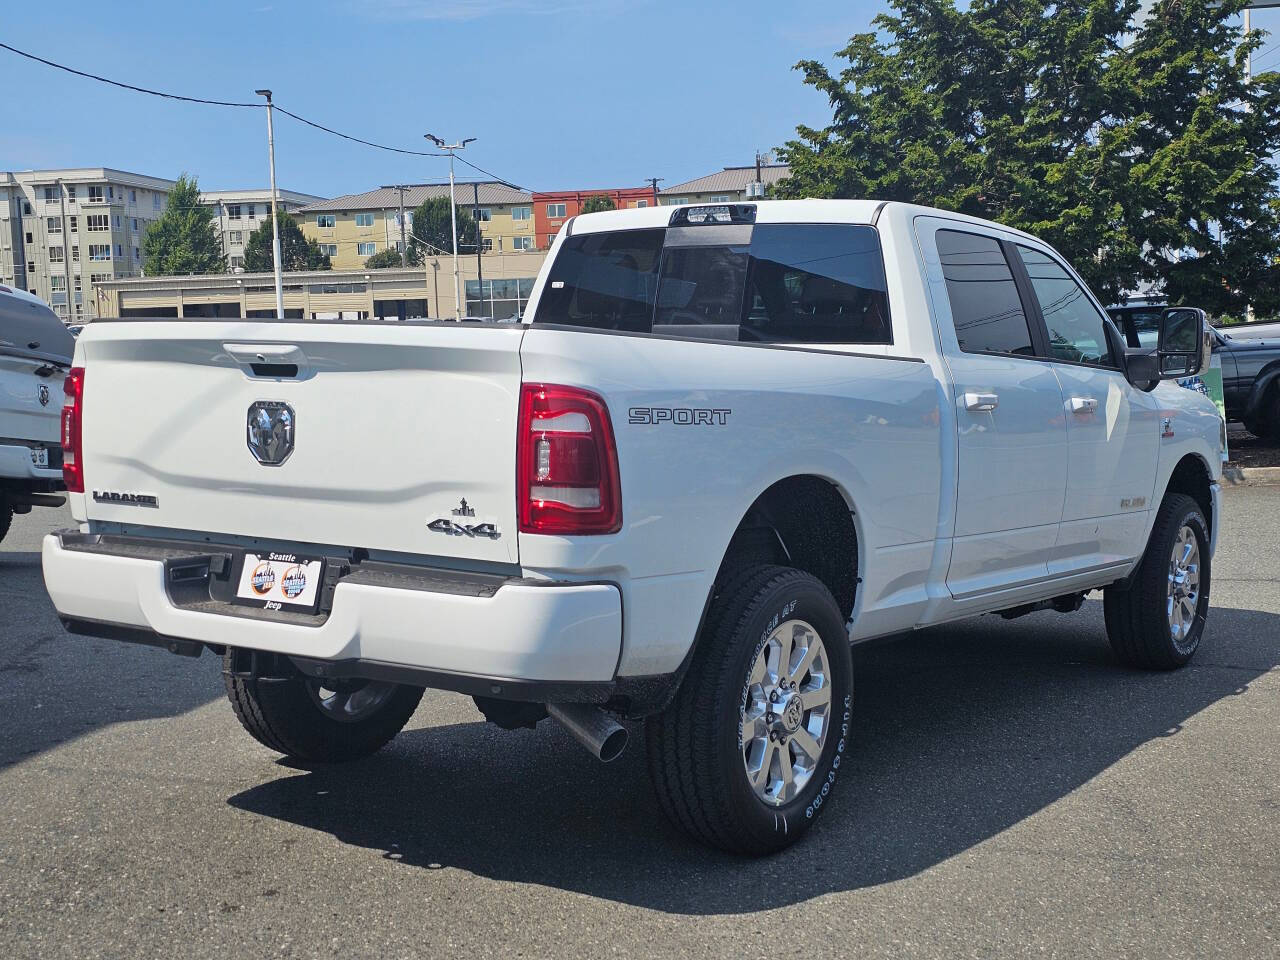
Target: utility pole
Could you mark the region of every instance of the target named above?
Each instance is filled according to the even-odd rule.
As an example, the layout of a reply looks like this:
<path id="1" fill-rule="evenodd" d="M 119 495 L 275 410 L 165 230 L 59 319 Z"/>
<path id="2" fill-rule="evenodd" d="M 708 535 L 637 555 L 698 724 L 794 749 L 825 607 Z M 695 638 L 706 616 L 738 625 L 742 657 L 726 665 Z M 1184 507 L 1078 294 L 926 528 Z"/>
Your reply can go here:
<path id="1" fill-rule="evenodd" d="M 402 267 L 408 267 L 405 214 L 404 207 L 404 185 L 398 185 L 397 188 L 399 192 L 399 212 L 400 238 Z"/>
<path id="2" fill-rule="evenodd" d="M 462 317 L 462 304 L 458 262 L 454 162 L 456 151 L 464 148 L 469 142 L 474 142 L 476 138 L 467 138 L 457 143 L 448 144 L 442 139 L 432 134 L 428 133 L 423 136 L 430 140 L 439 148 L 448 151 L 450 158 L 450 198 L 452 237 L 453 274 L 455 301 L 455 320 Z"/>
<path id="3" fill-rule="evenodd" d="M 659 205 L 658 196 L 658 183 L 665 178 L 652 177 L 647 179 L 650 182 L 652 190 L 652 202 L 655 207 Z"/>
<path id="4" fill-rule="evenodd" d="M 476 226 L 478 294 L 482 309 L 485 300 L 481 257 L 482 253 L 482 239 L 480 229 L 480 225 L 478 193 L 478 182 L 473 182 L 473 216 Z"/>
<path id="5" fill-rule="evenodd" d="M 59 191 L 60 207 L 60 217 L 62 233 L 63 247 L 64 280 L 66 297 L 67 315 L 66 323 L 74 322 L 73 295 L 71 272 L 71 241 L 66 211 L 66 189 L 60 177 L 56 182 Z"/>
<path id="6" fill-rule="evenodd" d="M 270 176 L 271 210 L 273 233 L 273 264 L 277 319 L 283 320 L 285 316 L 283 301 L 281 264 L 282 257 L 277 208 L 277 193 L 274 148 L 272 90 L 259 88 L 255 93 L 266 98 Z"/>

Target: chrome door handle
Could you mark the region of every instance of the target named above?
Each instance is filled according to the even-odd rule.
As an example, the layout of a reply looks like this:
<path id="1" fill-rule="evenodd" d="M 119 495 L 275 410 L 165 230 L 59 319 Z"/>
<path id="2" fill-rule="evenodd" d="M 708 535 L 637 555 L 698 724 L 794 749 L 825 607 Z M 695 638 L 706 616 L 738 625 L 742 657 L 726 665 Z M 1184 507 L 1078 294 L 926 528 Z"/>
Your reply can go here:
<path id="1" fill-rule="evenodd" d="M 1070 408 L 1073 413 L 1091 413 L 1096 411 L 1098 407 L 1098 402 L 1096 398 L 1090 397 L 1072 397 L 1070 400 Z"/>
<path id="2" fill-rule="evenodd" d="M 993 393 L 982 393 L 966 392 L 964 396 L 965 408 L 970 411 L 992 411 L 998 406 L 998 395 Z"/>

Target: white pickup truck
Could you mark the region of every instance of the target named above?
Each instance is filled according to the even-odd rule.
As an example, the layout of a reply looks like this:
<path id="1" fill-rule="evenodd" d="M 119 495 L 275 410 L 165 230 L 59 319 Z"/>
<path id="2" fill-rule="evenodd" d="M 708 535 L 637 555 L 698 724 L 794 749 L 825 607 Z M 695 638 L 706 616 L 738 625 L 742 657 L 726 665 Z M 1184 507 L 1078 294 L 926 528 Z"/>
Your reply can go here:
<path id="1" fill-rule="evenodd" d="M 95 321 L 78 340 L 64 417 L 67 483 L 78 528 L 46 537 L 42 557 L 47 588 L 68 631 L 222 656 L 227 693 L 244 727 L 267 747 L 310 763 L 358 758 L 383 746 L 410 718 L 425 686 L 470 693 L 489 720 L 510 728 L 553 716 L 603 760 L 617 755 L 628 735 L 617 719 L 644 719 L 647 760 L 663 810 L 692 837 L 732 851 L 763 854 L 795 841 L 824 807 L 853 734 L 851 643 L 980 614 L 1078 609 L 1087 591 L 1103 588 L 1108 637 L 1122 664 L 1166 670 L 1187 662 L 1203 636 L 1220 505 L 1221 419 L 1209 398 L 1162 380 L 1199 371 L 1207 338 L 1199 311 L 1168 314 L 1158 349 L 1128 349 L 1095 298 L 1050 246 L 994 223 L 900 203 L 810 200 L 639 209 L 578 216 L 561 230 L 520 324 L 186 320 Z"/>
<path id="2" fill-rule="evenodd" d="M 14 514 L 28 514 L 34 506 L 57 507 L 66 502 L 58 492 L 62 489 L 62 450 L 59 440 L 59 418 L 63 403 L 62 385 L 72 358 L 74 339 L 54 311 L 37 296 L 0 284 L 0 541 L 7 535 Z"/>

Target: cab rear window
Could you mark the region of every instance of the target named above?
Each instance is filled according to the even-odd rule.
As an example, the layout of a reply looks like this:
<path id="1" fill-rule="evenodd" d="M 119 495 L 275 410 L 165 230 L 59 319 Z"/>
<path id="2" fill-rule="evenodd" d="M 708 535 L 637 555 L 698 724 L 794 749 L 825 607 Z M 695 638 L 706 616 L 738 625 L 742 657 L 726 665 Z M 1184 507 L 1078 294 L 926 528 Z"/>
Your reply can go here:
<path id="1" fill-rule="evenodd" d="M 883 258 L 876 230 L 868 225 L 820 224 L 758 224 L 753 227 L 713 225 L 579 235 L 565 240 L 552 266 L 533 322 L 752 342 L 885 344 L 892 342 Z"/>

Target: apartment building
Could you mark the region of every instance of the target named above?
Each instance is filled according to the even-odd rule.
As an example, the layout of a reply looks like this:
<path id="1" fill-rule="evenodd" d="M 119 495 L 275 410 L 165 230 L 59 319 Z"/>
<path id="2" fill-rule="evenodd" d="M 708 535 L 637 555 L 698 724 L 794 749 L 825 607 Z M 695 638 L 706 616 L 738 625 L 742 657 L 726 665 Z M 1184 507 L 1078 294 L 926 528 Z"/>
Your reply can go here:
<path id="1" fill-rule="evenodd" d="M 556 235 L 567 219 L 580 213 L 583 205 L 590 197 L 604 196 L 613 201 L 615 209 L 621 209 L 651 206 L 654 202 L 654 194 L 651 186 L 640 187 L 534 192 L 532 196 L 537 249 L 545 250 L 549 248 Z"/>
<path id="2" fill-rule="evenodd" d="M 758 181 L 765 189 L 790 175 L 790 167 L 786 164 L 762 164 L 758 167 L 754 165 L 725 167 L 720 171 L 662 189 L 659 195 L 659 204 L 664 205 L 676 205 L 696 203 L 722 203 L 739 202 L 751 199 L 753 185 Z"/>
<path id="3" fill-rule="evenodd" d="M 402 235 L 407 239 L 412 231 L 412 210 L 428 199 L 449 196 L 449 184 L 445 182 L 382 187 L 362 194 L 349 195 L 304 205 L 295 214 L 306 237 L 316 240 L 329 256 L 334 270 L 360 270 L 369 256 L 388 249 L 401 250 L 402 226 L 399 215 L 402 204 L 406 215 Z M 454 190 L 457 208 L 473 213 L 479 224 L 481 240 L 485 253 L 503 253 L 533 250 L 536 246 L 531 194 L 497 182 L 458 182 Z M 459 250 L 474 257 L 475 250 Z"/>
<path id="4" fill-rule="evenodd" d="M 96 285 L 117 278 L 139 276 L 143 270 L 142 239 L 149 223 L 163 214 L 168 194 L 176 181 L 106 168 L 65 169 L 0 172 L 0 217 L 0 278 L 44 298 L 65 322 L 79 322 L 97 317 Z"/>
<path id="5" fill-rule="evenodd" d="M 244 249 L 251 232 L 258 228 L 264 220 L 270 221 L 271 195 L 269 189 L 201 191 L 201 203 L 213 210 L 216 228 L 230 272 L 244 270 Z M 286 190 L 277 190 L 277 206 L 281 211 L 293 214 L 306 205 L 323 201 L 322 197 Z"/>

